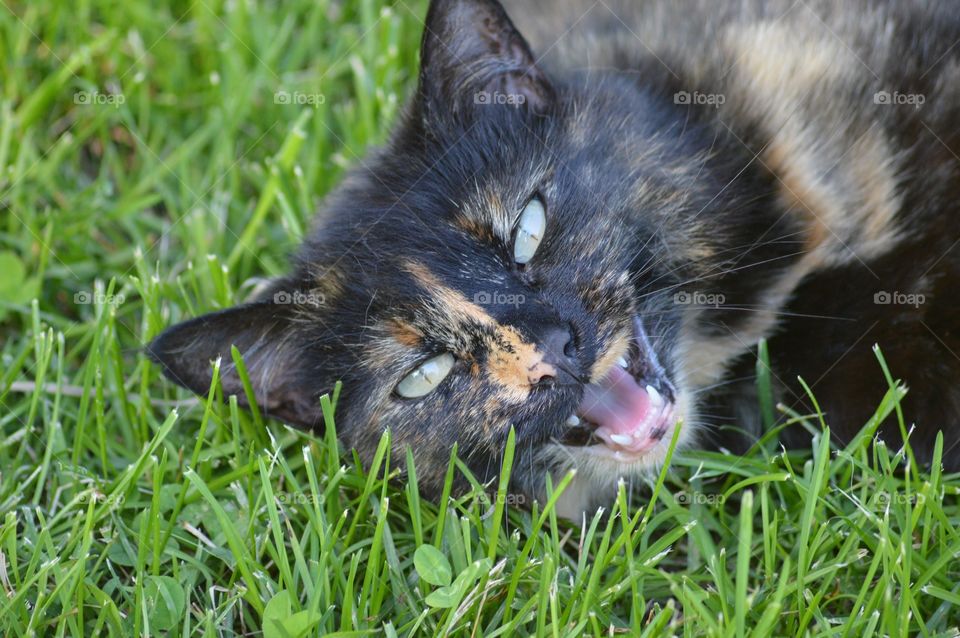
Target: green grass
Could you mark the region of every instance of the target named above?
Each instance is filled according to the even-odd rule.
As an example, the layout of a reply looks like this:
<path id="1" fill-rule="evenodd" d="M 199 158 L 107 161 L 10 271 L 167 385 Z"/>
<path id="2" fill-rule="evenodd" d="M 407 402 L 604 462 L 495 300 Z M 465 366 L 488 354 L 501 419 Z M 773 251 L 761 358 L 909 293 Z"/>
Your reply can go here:
<path id="1" fill-rule="evenodd" d="M 2 2 L 0 17 L 0 595 L 0 633 L 5 636 L 155 635 L 488 635 L 861 636 L 956 636 L 960 618 L 960 477 L 907 469 L 903 453 L 869 445 L 875 421 L 848 447 L 836 450 L 821 433 L 810 450 L 782 452 L 773 433 L 745 458 L 702 452 L 675 456 L 670 470 L 581 527 L 558 520 L 547 503 L 526 511 L 478 492 L 435 506 L 399 480 L 385 444 L 370 474 L 359 470 L 349 451 L 337 450 L 332 427 L 320 438 L 267 422 L 213 395 L 199 402 L 165 382 L 139 351 L 142 344 L 172 322 L 237 302 L 263 277 L 279 274 L 320 199 L 369 145 L 382 141 L 414 77 L 423 1 L 382 8 L 378 2 L 199 0 Z M 890 389 L 877 417 L 899 413 L 900 389 L 888 372 Z M 763 413 L 822 427 L 817 415 L 780 415 L 768 400 Z M 761 362 L 760 388 L 770 387 Z"/>

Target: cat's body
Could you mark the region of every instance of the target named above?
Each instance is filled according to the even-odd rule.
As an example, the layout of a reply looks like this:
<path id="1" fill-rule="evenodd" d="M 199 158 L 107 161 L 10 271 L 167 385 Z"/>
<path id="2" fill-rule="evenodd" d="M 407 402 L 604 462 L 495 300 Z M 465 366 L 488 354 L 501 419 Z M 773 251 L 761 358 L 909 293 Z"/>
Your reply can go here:
<path id="1" fill-rule="evenodd" d="M 755 360 L 751 355 L 735 364 L 737 354 L 752 351 L 759 336 L 770 337 L 775 381 L 780 381 L 779 400 L 804 414 L 814 410 L 796 377 L 808 381 L 839 440 L 849 439 L 873 413 L 888 388 L 871 347 L 879 343 L 895 376 L 905 379 L 912 391 L 904 403 L 908 422 L 917 424 L 912 446 L 921 457 L 930 454 L 937 429 L 945 429 L 945 450 L 960 441 L 960 337 L 960 204 L 960 46 L 960 6 L 947 2 L 741 0 L 726 2 L 703 0 L 592 3 L 583 1 L 511 2 L 506 5 L 535 51 L 548 51 L 540 63 L 565 69 L 617 70 L 636 79 L 645 91 L 671 96 L 704 95 L 708 103 L 689 110 L 690 123 L 706 123 L 719 142 L 712 149 L 721 154 L 747 149 L 755 161 L 745 170 L 772 177 L 778 211 L 799 223 L 800 235 L 785 238 L 779 254 L 792 263 L 775 284 L 764 286 L 747 267 L 738 278 L 753 294 L 704 313 L 712 327 L 690 330 L 687 337 L 697 387 L 750 376 Z M 740 427 L 758 423 L 752 377 L 742 384 L 725 385 L 711 408 Z M 707 293 L 716 288 L 691 282 L 691 288 Z M 742 266 L 750 265 L 740 254 L 732 260 Z"/>
<path id="2" fill-rule="evenodd" d="M 756 434 L 760 420 L 751 375 L 757 341 L 768 337 L 779 401 L 802 413 L 813 410 L 796 378 L 808 381 L 838 439 L 849 439 L 871 415 L 888 387 L 870 346 L 879 342 L 893 373 L 911 387 L 903 412 L 917 427 L 911 442 L 922 460 L 942 428 L 947 449 L 960 439 L 960 250 L 955 214 L 960 188 L 960 89 L 960 9 L 947 2 L 769 2 L 659 1 L 617 4 L 518 0 L 507 5 L 519 33 L 493 0 L 438 0 L 428 14 L 419 89 L 388 147 L 373 153 L 329 199 L 289 278 L 277 282 L 259 303 L 181 324 L 154 341 L 150 351 L 173 379 L 201 393 L 210 381 L 208 361 L 235 344 L 244 352 L 258 400 L 267 412 L 308 427 L 321 424 L 317 397 L 343 379 L 337 432 L 368 459 L 386 427 L 398 452 L 410 445 L 427 490 L 437 490 L 453 444 L 480 480 L 494 479 L 510 425 L 517 429 L 516 489 L 542 495 L 544 475 L 580 468 L 564 510 L 571 514 L 609 498 L 617 479 L 661 463 L 678 421 L 682 445 L 706 424 L 730 423 Z M 239 394 L 239 379 L 227 369 L 223 385 Z M 885 437 L 900 438 L 892 418 L 880 430 Z"/>

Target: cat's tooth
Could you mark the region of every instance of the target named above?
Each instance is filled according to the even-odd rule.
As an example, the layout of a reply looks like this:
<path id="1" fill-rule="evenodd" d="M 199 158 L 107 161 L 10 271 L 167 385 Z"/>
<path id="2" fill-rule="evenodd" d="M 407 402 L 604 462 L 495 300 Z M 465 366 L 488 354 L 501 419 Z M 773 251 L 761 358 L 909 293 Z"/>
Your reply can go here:
<path id="1" fill-rule="evenodd" d="M 628 362 L 625 357 L 621 356 L 622 357 L 619 357 L 616 364 L 622 368 L 627 369 L 629 366 Z"/>
<path id="2" fill-rule="evenodd" d="M 566 421 L 566 425 L 572 427 L 576 427 L 580 425 L 581 421 L 579 417 L 573 414 L 568 417 Z"/>
<path id="3" fill-rule="evenodd" d="M 660 407 L 664 405 L 664 401 L 660 393 L 651 385 L 647 385 L 645 389 L 651 400 L 656 406 Z"/>
<path id="4" fill-rule="evenodd" d="M 610 436 L 611 440 L 620 445 L 627 446 L 633 443 L 633 437 L 629 435 L 617 434 L 611 434 Z"/>

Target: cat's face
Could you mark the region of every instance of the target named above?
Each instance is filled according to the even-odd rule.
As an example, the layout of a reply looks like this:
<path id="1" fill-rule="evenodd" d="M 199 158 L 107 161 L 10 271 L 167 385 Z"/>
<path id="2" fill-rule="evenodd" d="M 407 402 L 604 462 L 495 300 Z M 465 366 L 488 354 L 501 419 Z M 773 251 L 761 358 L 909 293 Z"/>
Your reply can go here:
<path id="1" fill-rule="evenodd" d="M 685 264 L 710 245 L 695 226 L 683 228 L 681 211 L 700 205 L 687 194 L 691 168 L 662 162 L 655 116 L 642 125 L 600 91 L 586 96 L 575 86 L 555 86 L 537 67 L 530 51 L 496 3 L 466 1 L 435 3 L 428 18 L 419 91 L 390 144 L 367 159 L 330 198 L 290 277 L 278 282 L 258 302 L 190 321 L 165 332 L 149 349 L 171 378 L 198 392 L 206 392 L 213 357 L 228 362 L 231 343 L 242 351 L 261 409 L 306 427 L 322 425 L 318 397 L 344 382 L 337 410 L 338 435 L 368 460 L 385 429 L 390 429 L 397 460 L 411 447 L 421 482 L 429 491 L 439 488 L 453 447 L 482 482 L 496 478 L 511 426 L 517 433 L 514 484 L 528 494 L 542 493 L 545 474 L 577 468 L 589 483 L 605 485 L 661 463 L 679 421 L 691 410 L 676 352 L 682 317 L 671 287 L 688 275 Z M 243 395 L 237 374 L 228 365 L 221 376 L 226 390 Z"/>

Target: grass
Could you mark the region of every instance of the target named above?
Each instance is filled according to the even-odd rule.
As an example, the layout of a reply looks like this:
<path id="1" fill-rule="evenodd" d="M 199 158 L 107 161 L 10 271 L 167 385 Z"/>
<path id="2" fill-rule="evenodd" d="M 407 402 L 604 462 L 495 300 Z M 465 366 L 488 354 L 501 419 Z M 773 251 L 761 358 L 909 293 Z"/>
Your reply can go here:
<path id="1" fill-rule="evenodd" d="M 173 321 L 233 304 L 263 277 L 279 274 L 320 199 L 368 146 L 382 140 L 413 80 L 424 4 L 290 0 L 278 5 L 240 0 L 3 2 L 0 14 L 0 354 L 0 630 L 5 636 L 158 635 L 206 636 L 399 635 L 659 635 L 709 636 L 820 635 L 957 636 L 960 623 L 960 477 L 919 471 L 900 450 L 869 445 L 877 418 L 846 448 L 833 448 L 818 415 L 778 414 L 765 394 L 767 417 L 801 421 L 819 433 L 811 449 L 783 452 L 772 433 L 745 458 L 705 452 L 676 455 L 670 470 L 579 527 L 556 519 L 548 502 L 527 512 L 479 491 L 437 506 L 398 479 L 386 443 L 368 474 L 334 441 L 334 400 L 327 400 L 328 432 L 318 437 L 266 422 L 215 395 L 197 401 L 164 381 L 139 351 L 143 343 Z M 897 403 L 903 392 L 878 355 L 878 382 L 884 370 L 890 390 L 876 415 L 894 414 L 906 426 Z M 759 388 L 770 387 L 761 359 Z"/>

